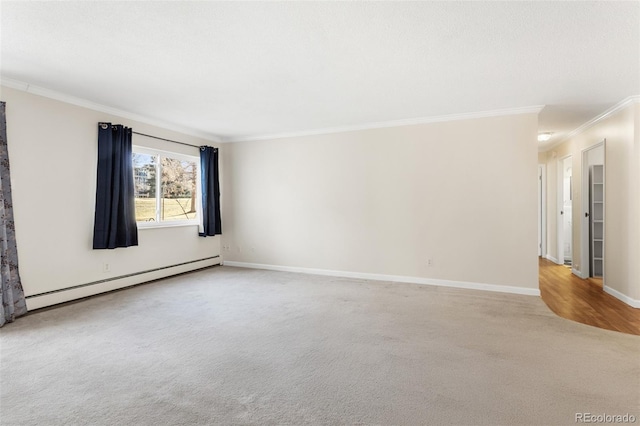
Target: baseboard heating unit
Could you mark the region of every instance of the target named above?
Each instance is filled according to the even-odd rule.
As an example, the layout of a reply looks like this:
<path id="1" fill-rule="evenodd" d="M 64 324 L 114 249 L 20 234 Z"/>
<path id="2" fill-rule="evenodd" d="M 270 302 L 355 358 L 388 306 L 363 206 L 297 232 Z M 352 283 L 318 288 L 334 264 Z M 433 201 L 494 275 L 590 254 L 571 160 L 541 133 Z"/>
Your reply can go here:
<path id="1" fill-rule="evenodd" d="M 221 264 L 221 259 L 219 255 L 204 258 L 160 267 L 107 278 L 86 283 L 39 293 L 26 296 L 27 308 L 31 310 L 66 302 L 86 297 L 143 283 L 199 269 Z"/>

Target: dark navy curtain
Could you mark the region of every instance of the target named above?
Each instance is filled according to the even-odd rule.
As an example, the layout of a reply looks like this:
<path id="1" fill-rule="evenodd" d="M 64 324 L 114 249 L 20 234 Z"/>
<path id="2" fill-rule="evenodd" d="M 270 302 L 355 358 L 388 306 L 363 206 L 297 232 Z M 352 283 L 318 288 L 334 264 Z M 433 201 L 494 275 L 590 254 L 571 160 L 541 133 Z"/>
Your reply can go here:
<path id="1" fill-rule="evenodd" d="M 137 227 L 136 223 L 132 158 L 132 129 L 119 125 L 113 125 L 109 123 L 98 123 L 98 156 L 96 202 L 93 244 L 93 249 L 111 249 L 138 245 Z"/>
<path id="2" fill-rule="evenodd" d="M 199 235 L 204 237 L 209 236 L 213 236 L 221 233 L 220 198 L 219 172 L 218 161 L 218 148 L 214 148 L 209 146 L 200 146 L 201 171 L 202 175 L 201 181 L 202 197 L 202 224 Z"/>
<path id="3" fill-rule="evenodd" d="M 27 308 L 18 268 L 18 257 L 14 221 L 11 188 L 10 171 L 7 142 L 5 111 L 5 102 L 0 102 L 0 303 L 0 327 L 6 323 L 14 321 L 18 317 L 27 313 Z"/>

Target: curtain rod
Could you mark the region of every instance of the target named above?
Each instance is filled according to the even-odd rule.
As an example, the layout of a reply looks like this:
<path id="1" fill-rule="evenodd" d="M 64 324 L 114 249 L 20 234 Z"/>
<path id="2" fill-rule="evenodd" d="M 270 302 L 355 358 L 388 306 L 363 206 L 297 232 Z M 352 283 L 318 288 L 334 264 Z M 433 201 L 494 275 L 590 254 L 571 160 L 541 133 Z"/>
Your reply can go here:
<path id="1" fill-rule="evenodd" d="M 183 145 L 192 147 L 199 148 L 199 146 L 189 144 L 164 138 L 154 136 L 146 134 L 133 131 L 132 133 L 135 134 L 152 138 L 160 140 L 166 141 Z"/>

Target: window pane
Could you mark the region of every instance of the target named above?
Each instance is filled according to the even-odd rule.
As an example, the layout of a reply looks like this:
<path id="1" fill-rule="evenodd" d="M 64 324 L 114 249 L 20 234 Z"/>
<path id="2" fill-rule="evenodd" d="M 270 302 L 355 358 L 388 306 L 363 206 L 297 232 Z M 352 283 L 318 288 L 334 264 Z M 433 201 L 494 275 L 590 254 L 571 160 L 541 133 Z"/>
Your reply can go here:
<path id="1" fill-rule="evenodd" d="M 167 157 L 162 157 L 161 161 L 162 165 L 162 172 L 161 176 L 162 188 L 161 211 L 161 220 L 165 221 L 188 220 L 196 218 L 196 163 L 192 161 L 184 161 Z"/>
<path id="2" fill-rule="evenodd" d="M 134 184 L 135 194 L 135 203 L 136 221 L 155 221 L 156 213 L 156 156 L 147 154 L 137 153 L 133 153 Z"/>

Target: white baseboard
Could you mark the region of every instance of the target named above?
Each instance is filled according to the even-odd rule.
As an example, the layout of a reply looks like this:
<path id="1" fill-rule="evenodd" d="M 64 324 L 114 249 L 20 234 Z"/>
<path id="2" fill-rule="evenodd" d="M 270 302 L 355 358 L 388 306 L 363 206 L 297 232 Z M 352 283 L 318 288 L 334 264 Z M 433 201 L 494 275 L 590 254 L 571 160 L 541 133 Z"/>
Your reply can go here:
<path id="1" fill-rule="evenodd" d="M 577 276 L 582 279 L 585 279 L 589 277 L 587 276 L 585 276 L 581 271 L 574 268 L 571 269 L 571 270 L 573 274 Z"/>
<path id="2" fill-rule="evenodd" d="M 132 286 L 182 273 L 189 272 L 198 269 L 220 264 L 221 258 L 213 258 L 211 259 L 191 262 L 153 271 L 123 277 L 108 281 L 57 290 L 39 295 L 27 296 L 26 301 L 28 311 L 79 299 L 95 295 Z"/>
<path id="3" fill-rule="evenodd" d="M 545 257 L 549 260 L 557 264 L 560 264 L 558 259 L 554 257 L 549 254 L 548 253 Z"/>
<path id="4" fill-rule="evenodd" d="M 640 300 L 634 299 L 630 297 L 625 295 L 620 292 L 605 285 L 604 287 L 603 285 L 603 290 L 607 293 L 613 296 L 634 308 L 636 308 L 640 309 Z"/>
<path id="5" fill-rule="evenodd" d="M 363 279 L 379 281 L 386 281 L 449 287 L 478 290 L 536 296 L 540 296 L 540 289 L 525 288 L 519 287 L 480 283 L 456 281 L 407 276 L 388 275 L 345 271 L 319 269 L 274 265 L 229 261 L 224 261 L 222 265 L 227 266 L 246 268 L 270 270 L 318 275 Z"/>

